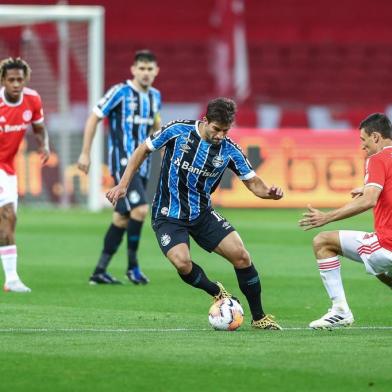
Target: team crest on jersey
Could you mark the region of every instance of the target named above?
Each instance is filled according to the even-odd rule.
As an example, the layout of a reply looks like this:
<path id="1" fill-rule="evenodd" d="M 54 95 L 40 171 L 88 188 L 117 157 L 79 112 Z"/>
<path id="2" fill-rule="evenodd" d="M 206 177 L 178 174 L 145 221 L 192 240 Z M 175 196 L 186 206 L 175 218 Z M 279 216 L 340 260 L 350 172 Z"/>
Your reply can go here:
<path id="1" fill-rule="evenodd" d="M 135 204 L 139 202 L 141 197 L 140 198 L 140 194 L 136 191 L 131 191 L 130 196 L 129 198 L 132 204 Z"/>
<path id="2" fill-rule="evenodd" d="M 32 112 L 29 110 L 25 110 L 23 113 L 22 118 L 23 116 L 23 120 L 27 122 L 31 120 L 32 116 Z"/>
<path id="3" fill-rule="evenodd" d="M 165 234 L 162 235 L 160 240 L 162 245 L 162 246 L 166 246 L 171 242 L 171 238 L 170 235 L 169 235 L 165 233 Z"/>
<path id="4" fill-rule="evenodd" d="M 127 165 L 128 161 L 128 159 L 126 158 L 122 158 L 120 161 L 121 166 L 125 167 Z"/>
<path id="5" fill-rule="evenodd" d="M 212 163 L 215 168 L 219 168 L 220 167 L 224 164 L 224 159 L 219 155 L 217 155 L 213 158 Z"/>
<path id="6" fill-rule="evenodd" d="M 4 116 L 0 116 L 0 122 L 6 122 L 6 118 Z"/>
<path id="7" fill-rule="evenodd" d="M 166 207 L 163 207 L 161 210 L 161 214 L 165 216 L 167 216 L 169 211 L 170 210 Z"/>

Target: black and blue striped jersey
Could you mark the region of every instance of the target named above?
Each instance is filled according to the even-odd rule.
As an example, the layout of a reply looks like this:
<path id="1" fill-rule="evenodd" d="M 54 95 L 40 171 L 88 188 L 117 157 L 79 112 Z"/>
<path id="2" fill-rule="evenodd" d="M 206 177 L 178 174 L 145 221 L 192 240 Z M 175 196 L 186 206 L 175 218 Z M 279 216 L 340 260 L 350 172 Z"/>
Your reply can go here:
<path id="1" fill-rule="evenodd" d="M 126 167 L 129 158 L 133 152 L 147 137 L 150 133 L 156 117 L 159 113 L 161 108 L 161 94 L 157 89 L 150 87 L 147 92 L 141 92 L 136 89 L 130 80 L 124 83 L 120 83 L 109 89 L 94 108 L 93 111 L 99 118 L 108 117 L 109 125 L 108 150 L 108 162 L 111 174 L 119 181 Z M 147 159 L 141 166 L 139 170 L 140 177 L 148 178 L 150 169 L 150 159 Z"/>
<path id="2" fill-rule="evenodd" d="M 184 121 L 171 122 L 146 139 L 147 146 L 151 151 L 165 147 L 160 176 L 152 208 L 153 219 L 163 216 L 183 220 L 191 221 L 195 219 L 205 210 L 211 206 L 211 195 L 218 185 L 226 168 L 230 169 L 242 180 L 250 179 L 256 175 L 251 165 L 239 146 L 228 137 L 224 138 L 221 144 L 217 145 L 212 144 L 201 138 L 198 128 L 199 121 Z"/>

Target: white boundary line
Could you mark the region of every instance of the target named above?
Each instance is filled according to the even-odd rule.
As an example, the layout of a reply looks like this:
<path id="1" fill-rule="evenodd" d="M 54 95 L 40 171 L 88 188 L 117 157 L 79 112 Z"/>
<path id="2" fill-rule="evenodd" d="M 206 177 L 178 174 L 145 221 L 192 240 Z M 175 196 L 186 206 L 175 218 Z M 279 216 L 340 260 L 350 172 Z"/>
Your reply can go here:
<path id="1" fill-rule="evenodd" d="M 138 333 L 149 332 L 153 333 L 166 332 L 193 332 L 212 331 L 212 328 L 202 328 L 198 329 L 186 328 L 130 328 L 126 329 L 84 328 L 0 328 L 0 333 L 54 333 L 58 332 L 71 333 L 90 333 L 88 332 L 97 333 Z M 357 326 L 359 327 L 355 327 L 335 328 L 341 330 L 392 330 L 392 326 Z M 284 331 L 312 331 L 312 329 L 305 327 L 289 327 L 282 330 Z"/>

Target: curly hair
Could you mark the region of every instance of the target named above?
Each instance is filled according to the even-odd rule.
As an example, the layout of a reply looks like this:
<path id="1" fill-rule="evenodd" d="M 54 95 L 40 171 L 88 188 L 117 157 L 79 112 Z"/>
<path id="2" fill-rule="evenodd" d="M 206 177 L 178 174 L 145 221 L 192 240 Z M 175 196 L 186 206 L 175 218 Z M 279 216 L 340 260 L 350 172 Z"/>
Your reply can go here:
<path id="1" fill-rule="evenodd" d="M 19 57 L 13 58 L 15 57 L 10 57 L 5 59 L 0 62 L 0 80 L 3 80 L 6 76 L 7 71 L 13 69 L 18 69 L 23 70 L 24 76 L 26 80 L 29 80 L 31 73 L 31 69 L 27 62 L 22 59 Z"/>

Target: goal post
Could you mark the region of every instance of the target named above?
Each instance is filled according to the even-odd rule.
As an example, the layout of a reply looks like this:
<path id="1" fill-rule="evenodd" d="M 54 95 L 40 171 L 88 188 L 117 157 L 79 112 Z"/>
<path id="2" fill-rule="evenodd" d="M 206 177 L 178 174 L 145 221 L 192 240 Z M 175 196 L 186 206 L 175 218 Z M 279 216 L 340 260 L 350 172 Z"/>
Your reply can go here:
<path id="1" fill-rule="evenodd" d="M 25 26 L 41 23 L 53 22 L 57 24 L 59 32 L 64 30 L 64 25 L 67 22 L 84 22 L 88 25 L 87 75 L 87 104 L 89 111 L 94 106 L 101 97 L 103 93 L 104 69 L 104 8 L 99 6 L 82 6 L 60 5 L 47 6 L 41 5 L 0 5 L 0 27 Z M 103 133 L 102 126 L 99 125 L 97 131 L 92 147 L 91 156 L 91 165 L 89 175 L 89 183 L 87 201 L 88 208 L 94 212 L 102 208 L 102 190 L 101 186 L 102 180 L 103 146 Z M 66 48 L 60 44 L 59 67 L 61 67 L 61 58 L 64 59 L 64 52 Z M 67 105 L 60 105 L 60 110 L 66 111 Z M 60 113 L 64 118 L 68 113 Z M 64 73 L 59 71 L 59 78 Z M 68 204 L 66 200 L 64 204 Z M 60 80 L 59 83 L 64 82 Z"/>

